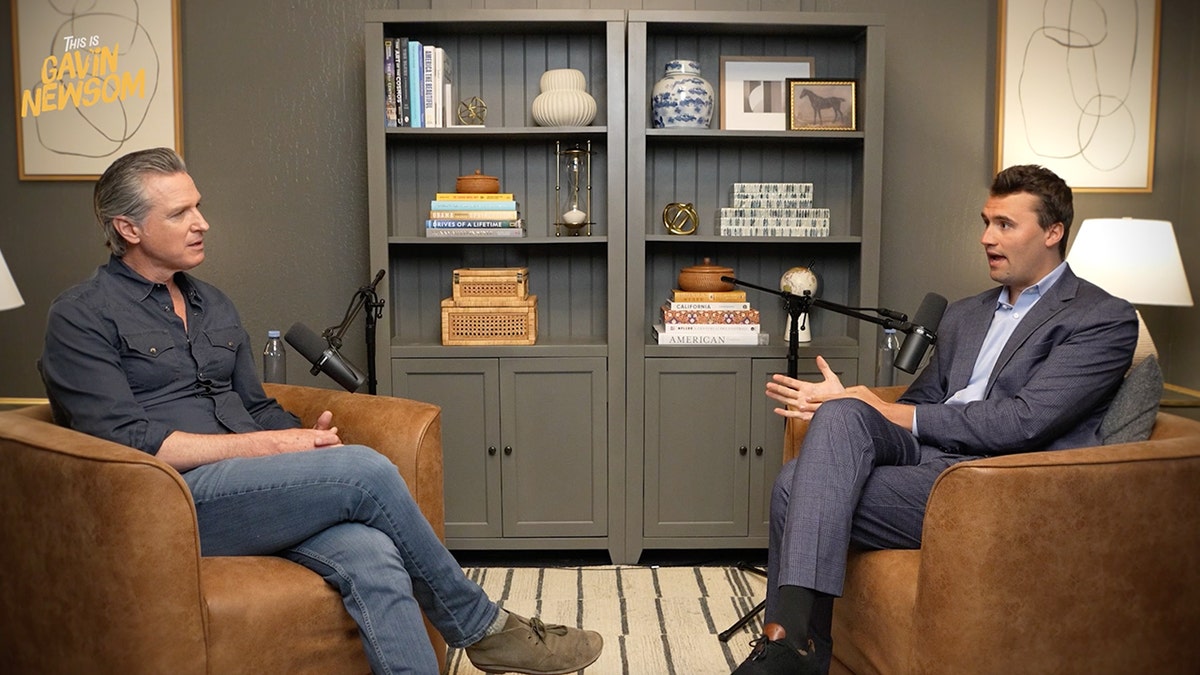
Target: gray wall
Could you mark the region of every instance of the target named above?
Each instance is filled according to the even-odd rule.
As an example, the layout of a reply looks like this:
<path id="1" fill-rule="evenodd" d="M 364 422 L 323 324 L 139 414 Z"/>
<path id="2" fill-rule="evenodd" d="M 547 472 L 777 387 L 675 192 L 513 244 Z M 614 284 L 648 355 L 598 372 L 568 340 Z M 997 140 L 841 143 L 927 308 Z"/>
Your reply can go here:
<path id="1" fill-rule="evenodd" d="M 572 8 L 804 10 L 885 13 L 888 25 L 883 248 L 881 303 L 910 311 L 930 289 L 955 298 L 990 286 L 978 241 L 979 213 L 992 174 L 997 1 L 993 0 L 592 0 L 434 0 L 427 2 L 292 0 L 182 0 L 184 155 L 203 195 L 203 209 L 213 228 L 208 237 L 208 260 L 195 272 L 232 295 L 253 337 L 300 320 L 317 330 L 339 322 L 356 288 L 369 280 L 366 214 L 362 20 L 366 8 Z M 25 307 L 0 314 L 0 396 L 42 396 L 33 364 L 40 353 L 46 309 L 58 292 L 89 275 L 107 256 L 90 213 L 91 183 L 18 181 L 14 116 L 0 114 L 0 246 L 27 302 Z M 1186 262 L 1200 260 L 1200 120 L 1190 112 L 1200 108 L 1200 42 L 1200 11 L 1192 0 L 1162 0 L 1162 31 L 1154 192 L 1146 195 L 1078 194 L 1077 217 L 1130 215 L 1173 220 Z M 1145 308 L 1144 313 L 1159 346 L 1169 381 L 1200 389 L 1200 354 L 1196 353 L 1200 308 Z M 366 363 L 361 316 L 347 335 L 345 353 L 360 365 Z M 326 379 L 310 378 L 297 354 L 289 362 L 289 381 L 331 386 Z M 14 111 L 13 86 L 0 86 L 0 110 Z M 0 72 L 13 73 L 11 50 L 0 48 Z M 0 34 L 11 35 L 11 11 L 0 11 Z M 1193 262 L 1188 269 L 1198 299 L 1200 267 Z"/>

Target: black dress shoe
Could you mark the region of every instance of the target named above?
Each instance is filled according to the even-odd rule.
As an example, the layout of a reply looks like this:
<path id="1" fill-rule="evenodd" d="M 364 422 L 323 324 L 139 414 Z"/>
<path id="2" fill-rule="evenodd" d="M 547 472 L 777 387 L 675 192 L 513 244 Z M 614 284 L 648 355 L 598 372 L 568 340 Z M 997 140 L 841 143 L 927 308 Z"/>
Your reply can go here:
<path id="1" fill-rule="evenodd" d="M 744 662 L 731 675 L 821 675 L 822 670 L 815 656 L 815 651 L 812 641 L 808 641 L 807 650 L 798 650 L 784 641 L 771 639 L 764 635 L 751 642 L 753 649 Z"/>

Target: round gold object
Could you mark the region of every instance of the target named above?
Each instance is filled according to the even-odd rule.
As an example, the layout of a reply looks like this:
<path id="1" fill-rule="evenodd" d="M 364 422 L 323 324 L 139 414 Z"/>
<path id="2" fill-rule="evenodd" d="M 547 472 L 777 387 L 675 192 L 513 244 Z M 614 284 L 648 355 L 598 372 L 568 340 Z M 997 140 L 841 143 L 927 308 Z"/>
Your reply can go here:
<path id="1" fill-rule="evenodd" d="M 663 210 L 662 218 L 665 227 L 671 234 L 686 235 L 692 234 L 696 231 L 698 223 L 698 215 L 693 203 L 669 203 Z"/>
<path id="2" fill-rule="evenodd" d="M 476 96 L 459 102 L 457 110 L 457 116 L 459 121 L 464 125 L 484 125 L 487 114 L 487 105 L 480 97 Z"/>

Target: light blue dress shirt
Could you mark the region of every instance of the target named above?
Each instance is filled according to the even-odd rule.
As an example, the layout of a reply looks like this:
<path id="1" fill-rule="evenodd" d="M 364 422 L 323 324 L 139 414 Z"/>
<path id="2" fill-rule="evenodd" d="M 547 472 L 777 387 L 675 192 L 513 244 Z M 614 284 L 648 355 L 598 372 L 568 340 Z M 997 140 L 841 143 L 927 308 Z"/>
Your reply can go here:
<path id="1" fill-rule="evenodd" d="M 1035 284 L 1025 289 L 1012 304 L 1004 300 L 1008 293 L 1001 291 L 993 317 L 967 384 L 944 402 L 948 405 L 961 405 L 983 399 L 988 381 L 1003 348 L 1020 322 L 1047 291 L 1060 279 L 1066 268 L 1065 260 Z M 919 436 L 917 417 L 914 412 L 913 433 Z"/>

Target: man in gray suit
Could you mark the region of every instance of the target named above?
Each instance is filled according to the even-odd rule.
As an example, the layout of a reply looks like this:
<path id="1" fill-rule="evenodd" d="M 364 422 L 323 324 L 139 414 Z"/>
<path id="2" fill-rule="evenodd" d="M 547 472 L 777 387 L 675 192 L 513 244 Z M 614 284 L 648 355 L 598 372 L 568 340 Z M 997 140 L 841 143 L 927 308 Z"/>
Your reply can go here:
<path id="1" fill-rule="evenodd" d="M 833 599 L 842 593 L 848 549 L 919 548 L 926 503 L 937 475 L 956 462 L 994 455 L 1098 445 L 1101 420 L 1132 361 L 1139 328 L 1132 305 L 1075 276 L 1064 261 L 1073 210 L 1071 190 L 1057 175 L 1039 166 L 1014 166 L 997 174 L 982 212 L 984 246 L 991 279 L 1001 286 L 950 305 L 941 321 L 935 356 L 897 403 L 885 402 L 864 386 L 845 387 L 820 356 L 816 359 L 824 380 L 810 383 L 776 374 L 766 386 L 766 395 L 782 404 L 776 414 L 812 420 L 797 458 L 784 467 L 775 483 L 772 504 L 765 634 L 735 673 L 826 673 L 832 649 L 830 633 Z"/>

